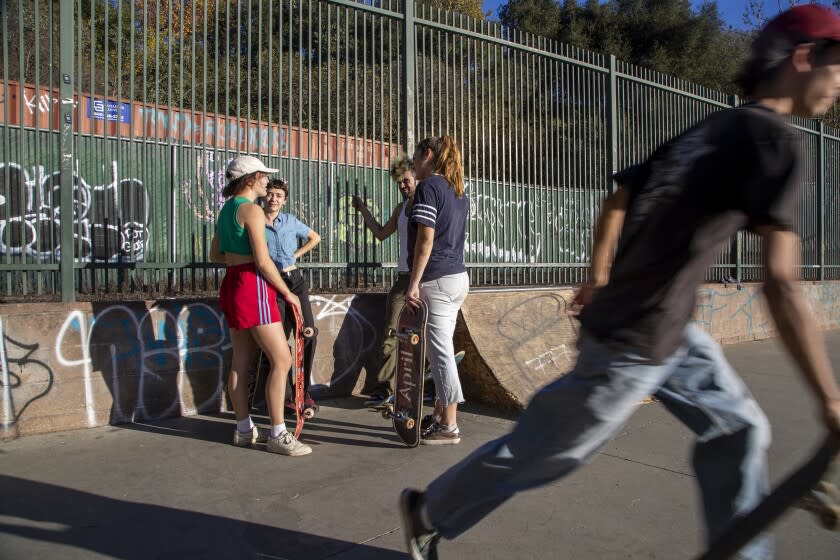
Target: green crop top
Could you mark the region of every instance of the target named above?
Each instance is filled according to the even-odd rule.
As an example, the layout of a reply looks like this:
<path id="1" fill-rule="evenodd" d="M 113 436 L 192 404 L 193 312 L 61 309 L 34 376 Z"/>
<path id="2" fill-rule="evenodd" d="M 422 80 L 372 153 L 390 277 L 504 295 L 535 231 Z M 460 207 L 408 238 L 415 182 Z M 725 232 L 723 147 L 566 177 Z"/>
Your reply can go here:
<path id="1" fill-rule="evenodd" d="M 230 199 L 225 203 L 219 214 L 216 226 L 216 230 L 219 240 L 219 248 L 222 253 L 230 253 L 244 255 L 252 255 L 253 253 L 249 237 L 245 228 L 238 223 L 237 218 L 237 213 L 239 208 L 242 204 L 251 202 L 248 198 L 238 196 Z"/>

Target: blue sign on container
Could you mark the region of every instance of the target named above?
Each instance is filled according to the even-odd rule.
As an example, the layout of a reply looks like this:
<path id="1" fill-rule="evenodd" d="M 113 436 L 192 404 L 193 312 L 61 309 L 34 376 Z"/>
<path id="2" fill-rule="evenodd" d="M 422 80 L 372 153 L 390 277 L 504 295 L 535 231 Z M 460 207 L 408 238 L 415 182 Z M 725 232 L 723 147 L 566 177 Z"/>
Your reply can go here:
<path id="1" fill-rule="evenodd" d="M 93 119 L 98 120 L 117 121 L 121 123 L 130 123 L 131 117 L 131 103 L 123 102 L 94 98 L 88 97 L 87 117 Z"/>

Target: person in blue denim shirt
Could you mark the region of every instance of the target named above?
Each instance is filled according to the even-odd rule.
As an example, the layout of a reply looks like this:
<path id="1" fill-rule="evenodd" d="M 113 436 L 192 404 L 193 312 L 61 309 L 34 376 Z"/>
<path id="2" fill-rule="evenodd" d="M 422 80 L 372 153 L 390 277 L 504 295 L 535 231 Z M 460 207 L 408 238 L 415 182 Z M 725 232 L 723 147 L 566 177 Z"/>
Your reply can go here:
<path id="1" fill-rule="evenodd" d="M 646 396 L 654 393 L 665 407 L 695 433 L 692 461 L 701 495 L 707 540 L 713 541 L 732 521 L 752 510 L 769 491 L 765 453 L 771 441 L 770 424 L 748 389 L 728 363 L 718 343 L 691 321 L 698 289 L 724 245 L 741 228 L 763 237 L 765 302 L 781 337 L 814 395 L 824 428 L 840 434 L 840 392 L 823 341 L 798 284 L 800 239 L 795 232 L 801 190 L 799 137 L 786 116 L 814 117 L 826 113 L 840 94 L 840 18 L 831 8 L 810 4 L 794 7 L 771 20 L 757 36 L 739 81 L 752 103 L 714 113 L 656 150 L 642 165 L 616 177 L 622 187 L 605 201 L 595 230 L 590 283 L 576 296 L 581 324 L 578 359 L 572 371 L 541 389 L 532 399 L 510 434 L 486 444 L 432 482 L 424 492 L 406 489 L 399 499 L 408 550 L 413 559 L 436 558 L 439 538 L 456 538 L 519 492 L 557 481 L 587 462 L 617 433 Z M 768 560 L 774 554 L 770 536 L 761 534 L 739 552 L 741 559 Z"/>
<path id="2" fill-rule="evenodd" d="M 291 214 L 280 212 L 289 200 L 289 185 L 285 179 L 272 179 L 267 185 L 267 193 L 264 199 L 264 210 L 266 218 L 266 237 L 268 244 L 269 254 L 277 267 L 283 280 L 292 292 L 299 298 L 304 327 L 304 343 L 305 409 L 318 410 L 309 392 L 317 339 L 317 334 L 306 282 L 296 263 L 298 258 L 310 251 L 320 243 L 321 238 L 318 233 Z M 284 302 L 278 301 L 284 320 L 287 333 L 294 327 L 294 317 L 286 313 Z"/>

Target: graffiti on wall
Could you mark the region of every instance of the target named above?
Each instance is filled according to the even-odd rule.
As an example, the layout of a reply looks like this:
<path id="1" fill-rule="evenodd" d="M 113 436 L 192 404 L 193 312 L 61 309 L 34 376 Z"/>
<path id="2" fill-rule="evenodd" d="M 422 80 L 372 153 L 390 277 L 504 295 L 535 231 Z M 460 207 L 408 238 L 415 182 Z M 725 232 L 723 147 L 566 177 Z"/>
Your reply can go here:
<path id="1" fill-rule="evenodd" d="M 319 370 L 332 369 L 331 374 L 327 372 L 323 379 L 312 379 L 313 390 L 323 390 L 333 386 L 343 386 L 347 384 L 351 389 L 362 369 L 369 367 L 368 360 L 373 356 L 379 358 L 378 352 L 382 318 L 374 315 L 375 310 L 382 314 L 381 300 L 376 300 L 378 309 L 363 307 L 365 299 L 352 296 L 331 296 L 311 295 L 310 299 L 316 323 L 324 325 L 319 329 L 326 331 L 325 325 L 334 320 L 341 325 L 330 352 L 332 356 L 332 368 L 326 368 L 322 365 L 317 366 Z"/>
<path id="2" fill-rule="evenodd" d="M 231 345 L 228 330 L 222 314 L 203 302 L 150 308 L 117 304 L 104 306 L 91 313 L 79 310 L 70 311 L 59 325 L 51 350 L 41 350 L 42 340 L 24 340 L 33 336 L 26 331 L 16 332 L 14 326 L 0 318 L 0 364 L 2 368 L 2 396 L 0 415 L 4 428 L 13 426 L 29 406 L 52 391 L 54 377 L 61 377 L 63 389 L 72 394 L 67 385 L 80 378 L 84 407 L 84 426 L 147 420 L 218 410 L 221 403 L 223 379 L 227 366 L 225 358 Z M 96 416 L 111 408 L 107 420 Z M 47 415 L 55 411 L 38 411 L 36 415 Z"/>
<path id="3" fill-rule="evenodd" d="M 0 383 L 2 383 L 2 399 L 0 409 L 0 423 L 4 429 L 13 426 L 31 404 L 49 393 L 53 385 L 53 373 L 47 364 L 40 359 L 40 342 L 23 343 L 7 333 L 3 319 L 0 316 Z"/>
<path id="4" fill-rule="evenodd" d="M 534 193 L 516 193 L 507 198 L 490 194 L 470 193 L 470 211 L 468 227 L 468 236 L 465 247 L 469 260 L 484 260 L 489 259 L 513 263 L 537 263 L 547 253 L 561 262 L 575 263 L 588 261 L 589 233 L 593 221 L 591 209 L 580 208 L 573 200 L 556 200 L 557 193 L 538 192 Z M 562 240 L 571 241 L 565 244 Z"/>
<path id="5" fill-rule="evenodd" d="M 709 333 L 718 334 L 713 329 L 729 328 L 736 323 L 739 325 L 738 331 L 747 333 L 750 337 L 759 339 L 769 337 L 774 329 L 771 319 L 764 309 L 761 289 L 754 287 L 736 290 L 723 288 L 704 286 L 699 289 L 693 321 Z"/>
<path id="6" fill-rule="evenodd" d="M 117 160 L 110 163 L 110 181 L 103 184 L 91 184 L 82 175 L 76 160 L 73 181 L 74 252 L 77 259 L 114 261 L 123 258 L 143 260 L 149 237 L 149 197 L 142 180 L 121 177 Z M 60 255 L 60 171 L 47 169 L 41 165 L 23 166 L 15 162 L 0 163 L 0 254 L 13 255 L 24 255 L 46 261 L 56 260 Z"/>
<path id="7" fill-rule="evenodd" d="M 186 204 L 191 210 L 194 217 L 204 222 L 214 222 L 225 201 L 222 193 L 226 183 L 225 172 L 227 161 L 217 161 L 217 153 L 212 150 L 206 150 L 202 153 L 198 153 L 195 158 L 195 172 L 192 178 L 184 179 L 181 183 L 181 193 Z"/>

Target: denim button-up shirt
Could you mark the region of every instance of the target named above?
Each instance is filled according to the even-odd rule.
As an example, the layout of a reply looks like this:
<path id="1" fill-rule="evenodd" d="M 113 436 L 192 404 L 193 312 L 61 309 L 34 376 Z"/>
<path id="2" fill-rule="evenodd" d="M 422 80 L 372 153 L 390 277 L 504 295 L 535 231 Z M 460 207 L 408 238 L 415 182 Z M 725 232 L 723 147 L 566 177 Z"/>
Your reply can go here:
<path id="1" fill-rule="evenodd" d="M 270 256 L 280 270 L 295 264 L 296 260 L 294 253 L 298 248 L 298 239 L 308 239 L 310 228 L 298 220 L 294 215 L 281 213 L 274 220 L 272 224 L 266 226 L 266 236 Z"/>

